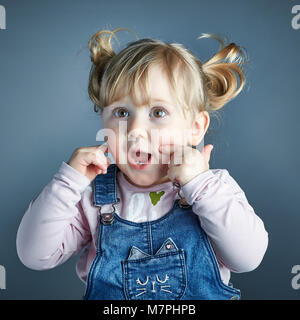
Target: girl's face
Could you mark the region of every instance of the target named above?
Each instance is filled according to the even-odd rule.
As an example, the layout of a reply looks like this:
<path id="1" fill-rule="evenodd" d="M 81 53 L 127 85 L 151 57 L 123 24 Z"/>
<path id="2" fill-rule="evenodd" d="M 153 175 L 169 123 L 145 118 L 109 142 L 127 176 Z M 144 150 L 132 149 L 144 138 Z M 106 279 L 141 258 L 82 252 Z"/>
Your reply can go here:
<path id="1" fill-rule="evenodd" d="M 169 181 L 167 174 L 168 169 L 167 160 L 159 151 L 160 144 L 175 144 L 188 145 L 187 138 L 191 131 L 191 118 L 185 119 L 182 110 L 176 106 L 176 102 L 172 97 L 167 78 L 157 66 L 151 66 L 149 73 L 149 86 L 151 98 L 151 104 L 137 107 L 134 105 L 130 96 L 126 96 L 119 100 L 104 108 L 102 115 L 103 129 L 107 131 L 109 151 L 115 159 L 116 163 L 129 182 L 139 187 L 147 187 Z M 143 163 L 148 162 L 146 165 L 139 165 L 138 161 Z"/>

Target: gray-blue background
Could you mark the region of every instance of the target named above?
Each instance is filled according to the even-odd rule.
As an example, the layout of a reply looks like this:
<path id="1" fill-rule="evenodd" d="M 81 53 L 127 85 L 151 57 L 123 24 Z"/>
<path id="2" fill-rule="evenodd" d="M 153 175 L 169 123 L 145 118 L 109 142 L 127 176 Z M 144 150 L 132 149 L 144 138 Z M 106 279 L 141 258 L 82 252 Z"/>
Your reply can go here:
<path id="1" fill-rule="evenodd" d="M 291 267 L 300 263 L 299 204 L 299 131 L 300 107 L 299 103 L 300 47 L 300 30 L 294 30 L 291 25 L 292 16 L 291 9 L 298 2 L 285 0 L 255 1 L 214 0 L 206 1 L 129 1 L 81 1 L 77 0 L 59 1 L 11 1 L 0 1 L 6 7 L 7 21 L 7 30 L 0 30 L 0 97 L 1 163 L 0 265 L 5 266 L 7 274 L 6 290 L 0 290 L 0 299 L 81 299 L 84 292 L 84 285 L 76 275 L 75 266 L 78 257 L 73 258 L 53 270 L 43 271 L 28 270 L 18 259 L 15 242 L 17 229 L 30 200 L 49 182 L 63 160 L 67 161 L 76 147 L 96 144 L 95 134 L 101 127 L 101 122 L 94 112 L 92 103 L 88 98 L 87 88 L 90 63 L 87 43 L 91 35 L 100 29 L 126 27 L 136 32 L 140 38 L 151 37 L 184 44 L 204 61 L 219 48 L 215 40 L 195 40 L 203 32 L 223 33 L 232 41 L 246 48 L 249 54 L 250 63 L 247 69 L 247 85 L 244 91 L 220 112 L 220 121 L 213 117 L 205 142 L 215 144 L 210 163 L 211 168 L 226 168 L 244 190 L 249 202 L 264 222 L 269 235 L 269 246 L 263 261 L 254 272 L 232 275 L 233 284 L 242 290 L 242 299 L 299 299 L 300 290 L 294 290 L 291 285 Z M 117 33 L 122 49 L 128 42 L 136 40 L 135 35 L 125 31 Z M 115 50 L 119 50 L 118 44 L 114 42 Z"/>

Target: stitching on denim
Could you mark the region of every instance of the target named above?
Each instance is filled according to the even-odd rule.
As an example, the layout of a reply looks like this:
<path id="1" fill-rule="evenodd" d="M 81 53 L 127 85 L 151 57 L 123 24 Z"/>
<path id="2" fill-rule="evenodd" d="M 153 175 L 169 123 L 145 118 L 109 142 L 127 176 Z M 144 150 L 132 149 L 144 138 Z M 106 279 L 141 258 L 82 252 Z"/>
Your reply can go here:
<path id="1" fill-rule="evenodd" d="M 101 241 L 100 240 L 102 233 L 102 226 L 100 223 L 100 216 L 98 216 L 98 224 L 97 229 L 98 231 L 96 249 L 96 255 L 90 267 L 90 269 L 88 273 L 86 288 L 86 292 L 84 296 L 84 299 L 88 299 L 88 296 L 90 296 L 93 286 L 93 282 L 94 283 L 92 280 L 93 275 L 95 274 L 96 264 L 99 264 L 100 261 L 102 257 L 102 251 L 100 245 Z"/>
<path id="2" fill-rule="evenodd" d="M 136 282 L 140 285 L 146 285 L 147 284 L 149 280 L 149 276 L 147 275 L 146 281 L 144 283 L 142 282 L 141 281 L 138 276 L 138 278 L 137 278 Z"/>
<path id="3" fill-rule="evenodd" d="M 138 294 L 134 296 L 138 297 L 137 296 L 147 293 L 146 292 L 146 288 L 139 288 L 136 290 L 142 290 L 144 291 Z"/>
<path id="4" fill-rule="evenodd" d="M 160 287 L 161 291 L 164 291 L 170 293 L 174 293 L 172 291 L 164 289 L 166 287 L 170 287 L 170 285 L 165 285 Z"/>
<path id="5" fill-rule="evenodd" d="M 165 283 L 168 279 L 169 281 L 169 277 L 166 273 L 165 280 L 160 280 L 157 274 L 156 273 L 156 278 L 159 283 Z"/>
<path id="6" fill-rule="evenodd" d="M 123 261 L 121 262 L 123 267 L 122 270 L 123 279 L 122 280 L 123 289 L 125 297 L 126 300 L 130 300 L 130 296 L 127 285 L 128 281 L 128 273 L 127 264 Z"/>
<path id="7" fill-rule="evenodd" d="M 152 235 L 152 231 L 151 224 L 148 224 L 147 227 L 148 235 L 148 239 L 150 247 L 150 255 L 153 255 L 153 248 Z"/>
<path id="8" fill-rule="evenodd" d="M 129 260 L 128 259 L 128 263 L 137 263 L 152 259 L 155 259 L 165 257 L 172 255 L 176 255 L 181 254 L 183 250 L 178 250 L 180 251 L 172 251 L 170 252 L 157 255 L 150 255 L 147 257 L 135 259 Z"/>
<path id="9" fill-rule="evenodd" d="M 174 293 L 170 290 L 166 289 L 166 288 L 170 288 L 170 285 L 162 285 L 164 286 L 159 286 L 160 290 L 165 292 L 172 293 Z M 138 277 L 136 281 L 139 285 L 146 286 L 149 280 L 149 277 L 148 274 L 146 280 L 143 284 L 141 281 L 139 277 Z M 146 293 L 147 291 L 146 287 L 142 288 L 136 288 L 137 291 L 141 291 L 141 290 L 143 291 L 135 295 L 136 297 Z M 151 290 L 152 293 L 156 293 L 157 292 L 155 289 L 155 281 L 151 281 L 152 285 L 152 289 Z M 169 280 L 169 278 L 167 274 L 165 280 L 163 283 Z M 156 279 L 159 280 L 157 274 L 156 275 Z M 159 281 L 160 282 L 162 283 L 163 282 Z"/>
<path id="10" fill-rule="evenodd" d="M 150 282 L 152 283 L 152 288 L 151 292 L 155 293 L 156 291 L 154 287 L 155 287 L 155 281 Z"/>
<path id="11" fill-rule="evenodd" d="M 165 254 L 158 255 L 160 257 L 178 255 L 179 253 L 179 260 L 180 264 L 176 268 L 180 268 L 177 274 L 181 280 L 179 284 L 180 292 L 177 294 L 176 299 L 181 299 L 185 292 L 187 283 L 186 274 L 186 268 L 184 254 L 184 250 L 182 249 L 177 252 L 172 252 Z M 123 282 L 124 290 L 129 297 L 135 293 L 130 293 L 129 276 L 130 275 L 129 268 L 129 263 L 135 262 L 138 263 L 145 260 L 152 259 L 156 259 L 158 256 L 150 256 L 150 257 L 134 260 L 130 260 L 122 261 L 122 264 L 124 264 Z M 170 284 L 161 285 L 158 282 L 166 282 L 169 279 L 169 275 L 167 273 L 164 280 L 160 280 L 156 274 L 156 279 L 159 280 L 157 283 L 159 290 L 165 292 L 172 294 L 176 294 L 170 290 Z M 134 296 L 137 297 L 147 293 L 147 287 L 143 288 L 136 288 L 136 291 L 142 291 L 135 294 Z M 139 276 L 136 281 L 140 285 L 144 285 L 145 287 L 149 280 L 149 276 L 148 274 L 145 283 L 141 282 Z M 151 281 L 152 285 L 152 288 L 151 292 L 155 293 L 157 292 L 154 287 L 155 281 Z"/>
<path id="12" fill-rule="evenodd" d="M 136 282 L 140 285 L 144 286 L 147 285 L 147 284 L 149 280 L 149 276 L 147 275 L 146 281 L 143 283 L 141 281 L 138 276 L 138 278 L 137 278 Z M 136 296 L 136 297 L 146 293 L 146 289 L 145 287 L 143 288 L 136 288 L 137 291 L 142 290 L 144 291 L 142 292 L 141 292 L 134 296 Z"/>
<path id="13" fill-rule="evenodd" d="M 168 237 L 163 243 L 157 251 L 156 251 L 155 255 L 157 255 L 162 254 L 159 252 L 164 252 L 166 248 L 166 245 L 170 244 L 172 246 L 166 250 L 170 251 L 169 250 L 175 251 L 179 251 L 178 247 L 177 246 L 171 237 Z"/>
<path id="14" fill-rule="evenodd" d="M 132 246 L 129 253 L 127 260 L 135 260 L 131 257 L 136 254 L 136 253 L 142 256 L 150 256 L 150 255 L 146 253 L 139 248 L 135 246 Z M 137 258 L 140 259 L 140 258 L 141 257 Z"/>
<path id="15" fill-rule="evenodd" d="M 186 291 L 187 285 L 187 273 L 185 259 L 185 253 L 184 249 L 182 249 L 179 256 L 180 258 L 181 264 L 182 276 L 184 280 L 183 289 L 182 293 L 183 294 L 179 295 L 178 299 L 182 299 Z"/>

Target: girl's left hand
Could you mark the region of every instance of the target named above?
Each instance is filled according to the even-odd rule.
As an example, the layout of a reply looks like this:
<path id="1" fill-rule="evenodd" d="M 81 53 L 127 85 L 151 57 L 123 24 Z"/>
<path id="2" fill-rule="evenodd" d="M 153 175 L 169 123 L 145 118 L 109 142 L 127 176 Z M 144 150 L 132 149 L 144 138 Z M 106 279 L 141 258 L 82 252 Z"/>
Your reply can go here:
<path id="1" fill-rule="evenodd" d="M 188 146 L 178 145 L 171 144 L 171 145 L 165 144 L 167 145 L 160 145 L 159 150 L 162 154 L 169 155 L 171 154 L 169 163 L 168 164 L 168 175 L 169 179 L 173 182 L 178 182 L 182 186 L 187 183 L 200 174 L 208 170 L 209 170 L 209 165 L 210 155 L 214 145 L 206 145 L 201 152 L 198 150 Z"/>

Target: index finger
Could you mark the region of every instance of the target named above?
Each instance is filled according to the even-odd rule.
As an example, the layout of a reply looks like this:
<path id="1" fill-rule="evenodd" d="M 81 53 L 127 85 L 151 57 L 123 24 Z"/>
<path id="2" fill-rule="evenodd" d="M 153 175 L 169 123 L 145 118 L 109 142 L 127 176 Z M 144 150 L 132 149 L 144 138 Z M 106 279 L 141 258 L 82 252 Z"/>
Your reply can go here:
<path id="1" fill-rule="evenodd" d="M 104 153 L 106 153 L 108 150 L 108 144 L 105 142 L 96 149 L 99 150 L 103 152 Z"/>

